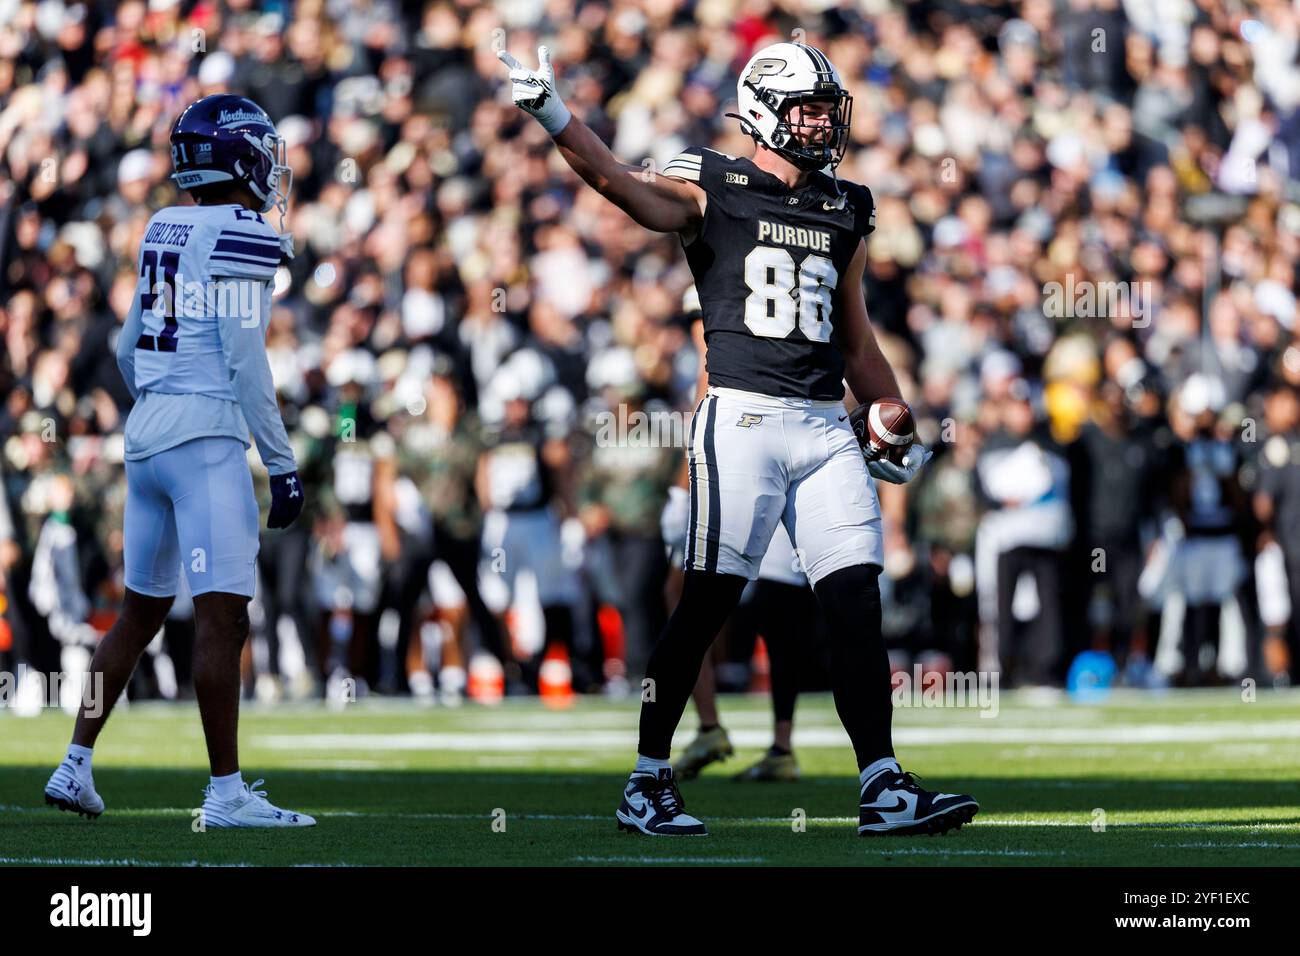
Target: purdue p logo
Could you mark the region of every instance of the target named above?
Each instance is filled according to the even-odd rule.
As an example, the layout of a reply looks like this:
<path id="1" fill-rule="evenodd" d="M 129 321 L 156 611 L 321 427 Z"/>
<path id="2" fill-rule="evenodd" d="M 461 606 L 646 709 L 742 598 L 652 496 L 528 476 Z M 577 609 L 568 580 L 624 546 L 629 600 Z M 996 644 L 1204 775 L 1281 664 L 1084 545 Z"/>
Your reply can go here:
<path id="1" fill-rule="evenodd" d="M 765 58 L 755 62 L 750 71 L 746 76 L 744 82 L 748 84 L 754 84 L 761 77 L 779 74 L 786 66 L 786 61 L 775 58 Z"/>
<path id="2" fill-rule="evenodd" d="M 748 428 L 761 423 L 763 416 L 751 413 L 743 413 L 737 423 L 738 427 Z"/>

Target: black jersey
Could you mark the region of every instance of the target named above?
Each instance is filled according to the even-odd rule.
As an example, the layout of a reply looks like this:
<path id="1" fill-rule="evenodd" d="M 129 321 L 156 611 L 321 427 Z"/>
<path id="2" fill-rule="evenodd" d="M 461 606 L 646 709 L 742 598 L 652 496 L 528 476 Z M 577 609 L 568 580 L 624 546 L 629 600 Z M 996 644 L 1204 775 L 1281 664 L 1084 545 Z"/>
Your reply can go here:
<path id="1" fill-rule="evenodd" d="M 775 396 L 825 400 L 842 400 L 844 363 L 835 329 L 832 294 L 856 252 L 861 238 L 874 230 L 874 203 L 868 188 L 840 180 L 841 197 L 828 175 L 812 172 L 802 187 L 793 190 L 746 158 L 734 157 L 701 147 L 680 152 L 665 168 L 664 175 L 696 183 L 709 197 L 699 235 L 684 247 L 700 299 L 705 326 L 708 383 Z"/>

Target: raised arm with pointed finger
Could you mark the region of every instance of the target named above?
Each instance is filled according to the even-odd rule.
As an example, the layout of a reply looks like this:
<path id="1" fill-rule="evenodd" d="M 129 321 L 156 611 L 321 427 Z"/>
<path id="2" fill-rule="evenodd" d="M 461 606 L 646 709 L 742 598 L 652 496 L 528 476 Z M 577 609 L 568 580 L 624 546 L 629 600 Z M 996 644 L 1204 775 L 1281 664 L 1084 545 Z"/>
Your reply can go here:
<path id="1" fill-rule="evenodd" d="M 703 218 L 706 202 L 705 192 L 698 185 L 665 177 L 643 167 L 620 162 L 593 131 L 569 112 L 559 95 L 548 48 L 543 46 L 538 49 L 539 69 L 527 69 L 507 51 L 499 50 L 496 55 L 509 68 L 513 102 L 535 118 L 552 137 L 565 160 L 581 178 L 643 226 L 654 231 L 681 233 L 689 243 Z"/>

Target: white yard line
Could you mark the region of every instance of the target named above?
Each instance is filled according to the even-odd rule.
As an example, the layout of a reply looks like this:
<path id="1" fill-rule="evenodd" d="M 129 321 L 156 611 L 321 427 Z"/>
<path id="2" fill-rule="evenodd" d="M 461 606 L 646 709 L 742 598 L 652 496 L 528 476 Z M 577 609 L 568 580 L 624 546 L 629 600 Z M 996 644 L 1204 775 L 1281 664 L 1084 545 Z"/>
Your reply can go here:
<path id="1" fill-rule="evenodd" d="M 117 808 L 109 806 L 104 815 L 128 816 L 177 815 L 191 816 L 197 807 L 191 809 L 170 807 L 160 808 Z M 0 804 L 0 813 L 13 813 L 56 814 L 60 811 L 45 805 L 16 805 Z"/>
<path id="2" fill-rule="evenodd" d="M 763 857 L 662 857 L 640 856 L 576 856 L 571 858 L 574 862 L 664 864 L 684 864 L 689 863 L 712 864 L 753 864 L 766 862 Z"/>
<path id="3" fill-rule="evenodd" d="M 1154 822 L 1129 821 L 1116 822 L 1107 823 L 1107 829 L 1191 829 L 1196 830 L 1231 829 L 1239 831 L 1271 830 L 1300 832 L 1300 823 L 1277 823 L 1246 821 Z M 1082 816 L 1076 819 L 1021 819 L 978 816 L 967 826 L 1012 828 L 1019 827 L 1046 827 L 1091 828 L 1091 818 Z M 339 812 L 324 811 L 316 815 L 324 817 L 352 817 L 377 816 L 385 818 L 467 820 L 492 821 L 493 815 L 486 813 L 388 813 L 372 814 L 349 811 Z M 576 821 L 613 821 L 613 814 L 544 814 L 524 813 L 514 814 L 507 812 L 506 820 Z M 709 815 L 707 822 L 722 824 L 790 824 L 794 819 L 789 816 L 756 816 L 746 817 Z M 858 818 L 847 816 L 813 816 L 804 818 L 805 822 L 831 825 L 856 824 Z"/>
<path id="4" fill-rule="evenodd" d="M 896 848 L 885 846 L 868 846 L 863 849 L 891 856 L 978 856 L 1001 857 L 1061 857 L 1067 855 L 1065 851 L 1030 851 L 1006 849 L 993 849 L 987 850 L 965 849 Z"/>
<path id="5" fill-rule="evenodd" d="M 1260 842 L 1219 843 L 1202 842 L 1196 843 L 1153 844 L 1154 847 L 1161 848 L 1190 849 L 1229 849 L 1252 848 L 1287 849 L 1296 850 L 1300 849 L 1300 844 L 1295 844 Z"/>
<path id="6" fill-rule="evenodd" d="M 217 866 L 250 867 L 257 865 L 250 863 L 218 864 L 208 864 L 193 860 L 187 861 L 167 862 L 125 858 L 117 859 L 85 858 L 36 857 L 0 857 L 0 865 L 32 865 L 77 866 L 132 867 L 180 867 Z"/>
<path id="7" fill-rule="evenodd" d="M 1045 709 L 1093 719 L 1096 714 L 1115 716 L 1126 710 L 1145 711 L 1157 704 L 1160 708 L 1184 711 L 1204 711 L 1300 704 L 1300 687 L 1287 690 L 1259 689 L 1257 702 L 1244 703 L 1237 688 L 1206 688 L 1157 691 L 1121 688 L 1114 690 L 1099 704 L 1076 704 L 1063 691 L 1035 691 L 999 690 L 999 701 L 1006 716 L 1014 711 L 1028 719 L 1043 719 Z M 374 718 L 403 717 L 425 712 L 442 716 L 462 714 L 474 721 L 485 715 L 497 719 L 525 718 L 539 722 L 588 721 L 605 715 L 618 721 L 636 713 L 638 702 L 634 696 L 619 700 L 580 697 L 570 709 L 536 711 L 536 698 L 513 698 L 488 706 L 469 703 L 455 709 L 399 698 L 371 697 L 350 705 L 347 712 Z M 284 701 L 273 704 L 245 701 L 240 708 L 248 714 L 317 721 L 326 710 L 322 704 L 315 701 Z M 177 709 L 194 710 L 193 702 L 146 701 L 129 705 L 132 716 L 174 722 Z M 736 713 L 770 720 L 770 698 L 765 693 L 727 696 Z M 813 712 L 827 711 L 834 717 L 830 692 L 801 694 L 800 703 Z M 183 727 L 180 731 L 199 733 L 198 727 Z"/>
<path id="8" fill-rule="evenodd" d="M 902 726 L 894 729 L 894 742 L 904 746 L 967 744 L 1005 745 L 1011 743 L 1032 745 L 1059 744 L 1154 744 L 1277 740 L 1293 744 L 1300 736 L 1300 720 L 1257 722 L 1226 722 L 1210 724 L 1142 724 L 1115 726 L 1037 728 L 988 726 L 923 728 Z M 251 745 L 271 750 L 392 752 L 397 751 L 531 753 L 546 751 L 630 751 L 636 744 L 635 730 L 582 731 L 544 731 L 530 730 L 481 732 L 339 733 L 269 734 L 253 738 Z M 840 748 L 848 745 L 847 735 L 839 728 L 805 728 L 794 733 L 795 749 Z M 766 747 L 771 735 L 762 729 L 737 729 L 730 734 L 733 744 L 742 747 Z"/>
<path id="9" fill-rule="evenodd" d="M 194 860 L 173 862 L 130 858 L 74 858 L 29 856 L 25 857 L 14 857 L 0 856 L 0 865 L 21 865 L 77 866 L 98 867 L 195 868 L 255 868 L 268 866 L 263 862 L 250 862 L 216 863 Z M 309 863 L 275 864 L 299 868 L 350 868 L 359 864 L 332 862 L 328 863 Z"/>
<path id="10" fill-rule="evenodd" d="M 1175 829 L 1229 829 L 1250 831 L 1267 829 L 1300 832 L 1300 823 L 1275 823 L 1263 821 L 1226 820 L 1222 821 L 1191 821 L 1177 822 L 1155 821 L 1107 821 L 1106 829 L 1120 828 Z M 1013 827 L 1069 827 L 1092 828 L 1091 816 L 1075 819 L 1021 819 L 992 817 L 988 818 L 977 816 L 971 825 L 978 826 Z"/>

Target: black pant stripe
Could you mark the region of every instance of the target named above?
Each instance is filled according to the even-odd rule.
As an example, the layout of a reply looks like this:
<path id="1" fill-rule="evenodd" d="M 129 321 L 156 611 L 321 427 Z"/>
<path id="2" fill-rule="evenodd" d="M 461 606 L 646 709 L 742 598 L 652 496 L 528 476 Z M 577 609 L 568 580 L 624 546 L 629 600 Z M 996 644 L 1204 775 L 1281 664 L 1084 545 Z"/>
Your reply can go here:
<path id="1" fill-rule="evenodd" d="M 705 426 L 704 441 L 709 498 L 708 528 L 706 542 L 705 571 L 716 572 L 720 547 L 720 488 L 715 449 L 714 434 L 716 415 L 716 397 L 712 397 L 710 401 Z"/>
<path id="2" fill-rule="evenodd" d="M 704 403 L 703 399 L 697 407 L 696 412 L 692 419 L 688 444 L 689 480 L 690 500 L 685 557 L 685 567 L 689 569 L 693 567 L 695 551 L 696 524 L 698 520 L 698 510 L 696 480 L 695 445 L 696 428 Z"/>

